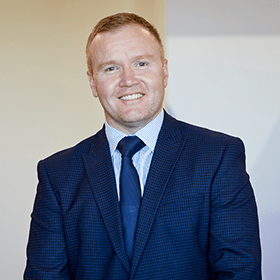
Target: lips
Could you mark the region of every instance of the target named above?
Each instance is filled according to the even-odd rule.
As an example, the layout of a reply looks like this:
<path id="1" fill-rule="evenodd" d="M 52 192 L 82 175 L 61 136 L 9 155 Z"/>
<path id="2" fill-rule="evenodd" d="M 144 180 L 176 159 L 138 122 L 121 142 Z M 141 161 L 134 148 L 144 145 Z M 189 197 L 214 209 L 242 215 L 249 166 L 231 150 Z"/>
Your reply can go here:
<path id="1" fill-rule="evenodd" d="M 144 96 L 144 94 L 140 93 L 134 93 L 136 94 L 131 94 L 125 95 L 120 97 L 119 99 L 124 101 L 127 100 L 133 100 L 138 99 Z"/>

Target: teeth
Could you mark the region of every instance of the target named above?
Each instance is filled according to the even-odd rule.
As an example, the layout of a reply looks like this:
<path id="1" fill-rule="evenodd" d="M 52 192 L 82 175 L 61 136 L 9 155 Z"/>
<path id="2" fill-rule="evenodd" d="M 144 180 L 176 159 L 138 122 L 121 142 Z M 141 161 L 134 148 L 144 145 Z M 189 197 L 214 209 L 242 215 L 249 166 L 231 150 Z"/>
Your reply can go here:
<path id="1" fill-rule="evenodd" d="M 137 93 L 138 94 L 126 95 L 119 98 L 122 100 L 131 100 L 140 98 L 144 95 L 143 94 Z"/>

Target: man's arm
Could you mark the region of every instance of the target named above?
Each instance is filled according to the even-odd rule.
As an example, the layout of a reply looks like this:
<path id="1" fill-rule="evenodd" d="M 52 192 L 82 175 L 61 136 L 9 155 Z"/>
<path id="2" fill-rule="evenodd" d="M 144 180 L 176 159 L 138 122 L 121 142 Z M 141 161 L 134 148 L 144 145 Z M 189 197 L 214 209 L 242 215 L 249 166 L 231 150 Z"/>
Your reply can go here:
<path id="1" fill-rule="evenodd" d="M 70 273 L 68 267 L 68 260 L 61 211 L 60 204 L 54 192 L 48 177 L 48 175 L 43 162 L 39 162 L 38 167 L 38 175 L 39 181 L 33 212 L 31 216 L 32 217 L 29 240 L 27 248 L 27 264 L 24 276 L 24 280 L 46 280 L 61 279 L 67 280 L 71 279 Z"/>
<path id="2" fill-rule="evenodd" d="M 240 139 L 234 138 L 228 145 L 225 151 L 218 170 L 213 181 L 211 193 L 211 215 L 209 235 L 209 259 L 211 271 L 214 278 L 219 280 L 232 279 L 257 280 L 261 279 L 261 256 L 257 210 L 254 195 L 249 181 L 249 177 L 245 170 L 245 159 L 244 146 Z"/>

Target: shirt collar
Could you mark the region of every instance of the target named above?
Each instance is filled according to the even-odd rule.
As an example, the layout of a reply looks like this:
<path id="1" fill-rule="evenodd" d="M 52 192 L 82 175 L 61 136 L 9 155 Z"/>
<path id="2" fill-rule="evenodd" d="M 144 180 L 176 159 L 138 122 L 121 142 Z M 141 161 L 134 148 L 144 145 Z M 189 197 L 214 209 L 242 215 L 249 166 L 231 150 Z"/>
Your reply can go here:
<path id="1" fill-rule="evenodd" d="M 156 118 L 155 118 L 150 122 L 134 134 L 133 134 L 141 139 L 149 149 L 153 152 L 157 141 L 158 135 L 162 125 L 164 116 L 163 111 L 162 109 L 161 111 Z M 111 155 L 113 155 L 114 151 L 115 151 L 119 141 L 123 138 L 129 135 L 127 135 L 109 125 L 105 119 L 105 131 L 109 144 Z"/>

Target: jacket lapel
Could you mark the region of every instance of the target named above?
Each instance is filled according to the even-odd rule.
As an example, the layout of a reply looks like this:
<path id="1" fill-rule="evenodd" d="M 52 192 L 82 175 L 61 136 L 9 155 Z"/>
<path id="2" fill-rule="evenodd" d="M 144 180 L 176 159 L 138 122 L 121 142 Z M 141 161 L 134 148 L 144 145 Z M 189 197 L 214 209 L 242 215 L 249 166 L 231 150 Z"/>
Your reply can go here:
<path id="1" fill-rule="evenodd" d="M 149 172 L 142 201 L 138 219 L 137 228 L 134 247 L 134 251 L 131 266 L 130 279 L 132 279 L 148 239 L 153 223 L 156 214 L 162 197 L 168 181 L 171 174 L 184 146 L 185 146 L 186 140 L 181 134 L 178 123 L 175 119 L 166 114 L 165 115 L 164 122 L 161 130 L 159 136 L 154 153 Z"/>
<path id="2" fill-rule="evenodd" d="M 104 129 L 103 129 L 95 135 L 93 144 L 89 153 L 83 155 L 84 162 L 90 185 L 97 204 L 100 210 L 102 218 L 115 251 L 126 270 L 129 271 L 130 267 L 129 261 L 124 247 L 121 219 L 121 214 L 117 195 L 115 179 L 109 148 Z"/>

